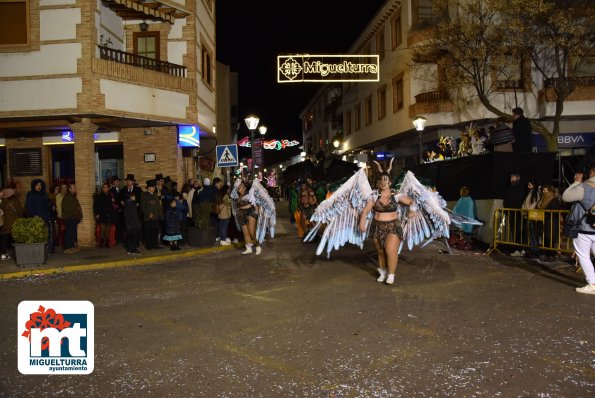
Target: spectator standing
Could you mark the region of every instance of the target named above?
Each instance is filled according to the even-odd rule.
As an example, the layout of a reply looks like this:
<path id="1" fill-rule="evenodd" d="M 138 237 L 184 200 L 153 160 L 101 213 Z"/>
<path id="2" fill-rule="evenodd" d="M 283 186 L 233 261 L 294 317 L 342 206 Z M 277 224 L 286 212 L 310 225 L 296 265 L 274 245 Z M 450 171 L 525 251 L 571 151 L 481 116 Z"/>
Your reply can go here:
<path id="1" fill-rule="evenodd" d="M 4 223 L 0 230 L 0 260 L 6 260 L 10 258 L 7 251 L 11 238 L 12 227 L 17 218 L 23 217 L 23 209 L 20 202 L 17 197 L 14 190 L 9 188 L 5 188 L 0 193 L 0 209 L 3 213 Z"/>
<path id="2" fill-rule="evenodd" d="M 80 250 L 76 247 L 78 223 L 82 220 L 82 210 L 79 202 L 76 196 L 76 186 L 73 182 L 68 185 L 68 191 L 63 200 L 62 201 L 62 215 L 65 227 L 64 242 L 64 253 L 70 254 L 78 252 Z"/>
<path id="3" fill-rule="evenodd" d="M 48 195 L 46 191 L 46 186 L 44 181 L 40 179 L 34 179 L 31 183 L 31 191 L 28 192 L 25 201 L 25 209 L 27 217 L 32 217 L 37 216 L 43 219 L 46 225 L 48 232 L 48 240 L 46 246 L 46 251 L 50 254 L 54 252 L 51 218 L 51 203 Z"/>
<path id="4" fill-rule="evenodd" d="M 460 197 L 454 207 L 453 212 L 473 219 L 477 219 L 476 210 L 476 206 L 475 202 L 470 195 L 470 189 L 466 186 L 462 186 L 460 189 Z M 473 231 L 474 225 L 464 224 L 462 228 L 463 228 L 463 232 L 467 235 L 471 235 Z"/>
<path id="5" fill-rule="evenodd" d="M 124 232 L 125 229 L 123 217 L 123 206 L 120 201 L 120 193 L 121 189 L 120 185 L 121 181 L 117 175 L 113 176 L 109 193 L 112 201 L 112 207 L 114 211 L 112 213 L 112 219 L 111 221 L 115 226 L 116 231 L 115 236 L 116 242 L 119 243 L 123 242 Z"/>
<path id="6" fill-rule="evenodd" d="M 560 215 L 557 213 L 552 213 L 544 215 L 543 232 L 539 234 L 543 236 L 544 247 L 557 248 L 559 252 Z M 541 198 L 537 206 L 538 209 L 543 210 L 561 210 L 561 202 L 559 197 L 556 192 L 556 189 L 551 185 L 543 185 L 541 193 Z M 548 255 L 545 260 L 552 260 L 554 256 Z"/>
<path id="7" fill-rule="evenodd" d="M 519 174 L 514 173 L 510 175 L 510 184 L 505 191 L 503 201 L 503 208 L 512 210 L 521 209 L 525 195 L 524 192 L 524 188 L 521 182 Z M 505 221 L 507 225 L 503 230 L 507 232 L 510 235 L 502 237 L 506 240 L 511 240 L 516 243 L 521 243 L 521 232 L 522 218 L 519 211 L 506 211 L 505 217 L 508 219 Z M 513 256 L 520 256 L 524 254 L 520 251 L 516 250 L 510 254 Z"/>
<path id="8" fill-rule="evenodd" d="M 512 130 L 514 137 L 513 148 L 513 152 L 518 153 L 524 153 L 531 152 L 532 140 L 532 129 L 530 121 L 524 116 L 524 112 L 522 108 L 518 107 L 512 110 L 513 116 Z"/>
<path id="9" fill-rule="evenodd" d="M 166 195 L 164 199 L 166 203 L 166 208 L 164 217 L 165 219 L 164 226 L 165 224 L 163 240 L 169 242 L 170 250 L 174 251 L 176 250 L 180 250 L 178 243 L 182 238 L 179 219 L 178 218 L 178 214 L 176 209 L 177 203 L 176 199 L 170 196 L 171 195 Z"/>
<path id="10" fill-rule="evenodd" d="M 134 191 L 126 200 L 124 203 L 123 213 L 125 222 L 126 234 L 125 247 L 128 254 L 140 254 L 139 250 L 141 233 L 141 223 Z"/>
<path id="11" fill-rule="evenodd" d="M 229 185 L 222 185 L 222 187 L 216 195 L 215 198 L 215 203 L 219 210 L 218 217 L 219 221 L 218 238 L 221 246 L 226 246 L 231 244 L 231 240 L 227 236 L 227 231 L 230 219 L 231 219 L 231 200 L 229 194 Z"/>
<path id="12" fill-rule="evenodd" d="M 186 199 L 187 194 L 181 194 L 176 191 L 172 191 L 173 194 L 176 201 L 176 212 L 180 226 L 180 230 L 182 237 L 181 241 L 187 240 L 188 234 L 188 221 L 187 216 L 189 209 L 188 203 Z"/>
<path id="13" fill-rule="evenodd" d="M 101 192 L 96 195 L 94 199 L 94 216 L 99 230 L 97 247 L 101 247 L 110 248 L 110 229 L 114 218 L 113 214 L 117 211 L 112 207 L 112 197 L 110 191 L 110 187 L 108 183 L 103 183 L 102 185 Z"/>
<path id="14" fill-rule="evenodd" d="M 159 241 L 159 233 L 160 221 L 163 220 L 163 208 L 161 204 L 161 200 L 156 193 L 156 180 L 147 180 L 147 191 L 142 193 L 141 202 L 141 208 L 143 216 L 143 222 L 145 243 L 146 249 L 161 249 L 162 247 L 158 245 Z"/>
<path id="15" fill-rule="evenodd" d="M 528 242 L 531 248 L 527 253 L 523 254 L 529 258 L 537 257 L 538 253 L 536 248 L 539 246 L 539 238 L 540 222 L 538 221 L 528 219 L 528 210 L 535 210 L 541 198 L 540 195 L 540 188 L 538 183 L 535 179 L 531 179 L 527 184 L 528 192 L 523 202 L 522 209 L 527 211 L 523 212 L 524 227 L 523 230 L 523 234 L 529 238 L 522 242 Z"/>
<path id="16" fill-rule="evenodd" d="M 586 277 L 587 285 L 583 287 L 577 287 L 575 290 L 580 293 L 587 294 L 595 294 L 595 273 L 591 257 L 591 253 L 595 252 L 595 228 L 586 221 L 586 217 L 582 217 L 578 237 L 573 239 L 573 244 L 582 269 Z M 563 201 L 568 202 L 581 202 L 582 209 L 591 209 L 595 201 L 595 165 L 589 169 L 588 179 L 583 182 L 583 173 L 576 173 L 574 177 L 574 183 L 569 186 L 564 192 L 562 196 Z"/>

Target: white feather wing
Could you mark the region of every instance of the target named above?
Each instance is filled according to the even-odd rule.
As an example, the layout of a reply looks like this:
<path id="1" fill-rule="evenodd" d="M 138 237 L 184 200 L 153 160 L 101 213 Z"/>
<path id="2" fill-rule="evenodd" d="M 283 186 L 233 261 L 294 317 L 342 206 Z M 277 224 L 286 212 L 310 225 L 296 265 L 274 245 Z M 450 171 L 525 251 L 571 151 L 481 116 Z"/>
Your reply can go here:
<path id="1" fill-rule="evenodd" d="M 363 169 L 360 169 L 327 199 L 319 204 L 310 219 L 314 226 L 304 238 L 305 242 L 312 241 L 321 227 L 326 226 L 315 254 L 320 255 L 326 246 L 327 257 L 330 257 L 330 251 L 338 249 L 347 243 L 352 243 L 362 248 L 368 232 L 359 232 L 359 218 L 368 201 L 372 197 L 373 193 Z"/>
<path id="2" fill-rule="evenodd" d="M 402 244 L 405 243 L 410 251 L 414 245 L 420 245 L 424 247 L 436 238 L 441 236 L 448 237 L 451 220 L 446 210 L 446 202 L 439 194 L 422 185 L 415 177 L 411 171 L 407 171 L 400 192 L 405 194 L 414 200 L 417 206 L 417 210 L 411 218 L 408 217 L 408 211 L 409 207 L 401 205 L 399 210 L 403 221 L 403 240 Z"/>
<path id="3" fill-rule="evenodd" d="M 250 190 L 246 198 L 255 206 L 258 206 L 258 219 L 256 231 L 256 238 L 260 244 L 263 242 L 268 231 L 272 239 L 274 237 L 274 233 L 276 222 L 276 211 L 274 202 L 266 190 L 257 179 L 254 179 Z"/>

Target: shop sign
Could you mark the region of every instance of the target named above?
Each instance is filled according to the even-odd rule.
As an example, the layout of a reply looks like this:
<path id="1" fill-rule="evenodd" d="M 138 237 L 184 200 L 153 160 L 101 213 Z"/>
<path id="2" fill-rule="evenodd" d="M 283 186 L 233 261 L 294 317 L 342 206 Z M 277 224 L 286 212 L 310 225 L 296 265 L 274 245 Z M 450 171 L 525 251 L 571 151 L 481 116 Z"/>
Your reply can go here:
<path id="1" fill-rule="evenodd" d="M 178 125 L 178 142 L 180 147 L 189 147 L 196 148 L 200 147 L 200 141 L 199 134 L 200 130 L 197 125 Z"/>
<path id="2" fill-rule="evenodd" d="M 595 143 L 593 139 L 595 132 L 586 132 L 582 133 L 567 133 L 558 135 L 558 148 L 568 148 L 589 147 Z M 547 147 L 547 144 L 544 138 L 539 134 L 533 134 L 533 146 L 538 147 Z"/>

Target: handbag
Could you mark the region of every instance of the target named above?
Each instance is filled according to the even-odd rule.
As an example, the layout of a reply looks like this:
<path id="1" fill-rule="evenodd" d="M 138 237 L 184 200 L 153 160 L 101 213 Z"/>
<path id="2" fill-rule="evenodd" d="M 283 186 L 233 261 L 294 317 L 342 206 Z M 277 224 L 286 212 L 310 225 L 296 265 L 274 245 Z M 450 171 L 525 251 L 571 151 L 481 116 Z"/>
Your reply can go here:
<path id="1" fill-rule="evenodd" d="M 544 222 L 544 216 L 545 214 L 543 210 L 531 209 L 528 212 L 528 219 L 532 221 L 539 221 Z"/>

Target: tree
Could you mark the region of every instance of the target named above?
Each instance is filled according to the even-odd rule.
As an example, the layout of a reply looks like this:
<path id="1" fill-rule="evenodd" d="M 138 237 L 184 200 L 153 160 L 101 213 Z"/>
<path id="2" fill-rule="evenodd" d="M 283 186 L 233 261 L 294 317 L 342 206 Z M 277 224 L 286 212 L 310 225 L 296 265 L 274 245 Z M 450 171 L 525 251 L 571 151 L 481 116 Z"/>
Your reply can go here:
<path id="1" fill-rule="evenodd" d="M 488 111 L 508 120 L 513 119 L 502 104 L 502 88 L 514 89 L 514 103 L 509 108 L 518 107 L 518 97 L 527 95 L 527 88 L 534 85 L 540 88 L 541 82 L 532 82 L 521 79 L 523 75 L 531 76 L 531 68 L 538 70 L 548 86 L 553 88 L 556 95 L 553 130 L 549 131 L 547 127 L 538 121 L 532 120 L 533 128 L 544 137 L 550 150 L 557 150 L 557 139 L 564 102 L 576 87 L 572 71 L 581 65 L 593 51 L 593 4 L 588 0 L 567 1 L 544 0 L 434 0 L 434 7 L 438 20 L 427 32 L 427 42 L 415 50 L 415 59 L 436 59 L 442 71 L 441 82 L 442 88 L 448 91 L 456 90 L 470 102 L 477 98 Z M 511 66 L 511 62 L 516 60 L 516 68 Z"/>

